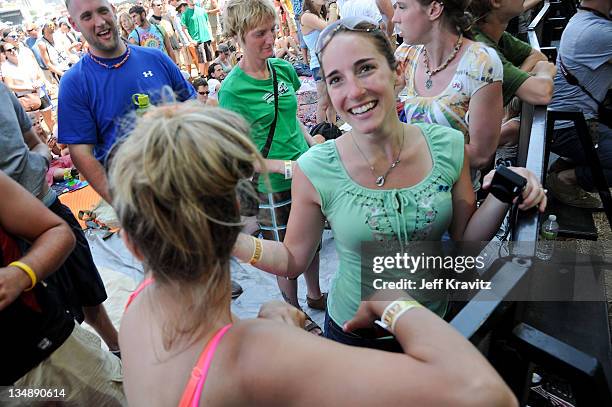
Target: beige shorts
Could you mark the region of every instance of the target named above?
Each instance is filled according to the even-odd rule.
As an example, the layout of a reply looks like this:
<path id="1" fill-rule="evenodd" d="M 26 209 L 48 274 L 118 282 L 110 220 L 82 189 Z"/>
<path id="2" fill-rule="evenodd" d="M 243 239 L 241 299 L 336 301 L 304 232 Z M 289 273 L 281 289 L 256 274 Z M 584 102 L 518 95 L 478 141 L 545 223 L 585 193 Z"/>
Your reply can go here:
<path id="1" fill-rule="evenodd" d="M 123 390 L 122 365 L 120 359 L 101 348 L 101 339 L 94 334 L 75 324 L 72 334 L 62 345 L 45 360 L 17 381 L 12 388 L 27 389 L 56 389 L 63 392 L 64 397 L 45 399 L 46 401 L 55 400 L 59 406 L 103 406 L 107 407 L 126 406 L 127 402 Z M 9 402 L 2 406 L 17 406 L 26 405 L 23 399 Z"/>

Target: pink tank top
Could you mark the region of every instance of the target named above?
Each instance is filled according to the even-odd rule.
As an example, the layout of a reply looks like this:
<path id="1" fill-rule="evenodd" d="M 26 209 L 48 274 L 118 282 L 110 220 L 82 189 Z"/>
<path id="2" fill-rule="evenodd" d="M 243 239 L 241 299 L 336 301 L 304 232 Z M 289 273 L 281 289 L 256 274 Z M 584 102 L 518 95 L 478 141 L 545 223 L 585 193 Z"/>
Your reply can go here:
<path id="1" fill-rule="evenodd" d="M 193 369 L 178 406 L 181 407 L 197 407 L 199 404 L 205 381 L 213 358 L 216 350 L 224 334 L 231 328 L 232 324 L 227 324 L 218 330 L 205 346 L 198 359 Z M 154 278 L 146 278 L 129 297 L 125 309 L 129 306 L 134 299 L 148 286 L 154 282 Z"/>

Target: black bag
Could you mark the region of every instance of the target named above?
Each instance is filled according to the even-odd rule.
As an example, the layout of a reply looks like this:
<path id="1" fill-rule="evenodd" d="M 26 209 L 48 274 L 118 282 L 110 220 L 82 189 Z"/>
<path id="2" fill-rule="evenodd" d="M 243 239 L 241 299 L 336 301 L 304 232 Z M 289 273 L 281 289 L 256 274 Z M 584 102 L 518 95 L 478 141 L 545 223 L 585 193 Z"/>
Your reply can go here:
<path id="1" fill-rule="evenodd" d="M 259 173 L 255 173 L 250 183 L 251 183 L 252 187 L 250 191 L 239 190 L 240 212 L 242 216 L 256 216 L 259 210 L 259 202 L 255 199 L 257 194 L 258 189 Z M 274 136 L 277 121 L 278 111 L 278 85 L 276 72 L 272 64 L 268 63 L 269 68 L 271 72 L 273 80 L 274 96 L 274 108 L 275 110 L 273 122 L 271 124 L 266 142 L 263 148 L 260 152 L 264 159 L 268 156 Z"/>
<path id="2" fill-rule="evenodd" d="M 561 72 L 565 79 L 570 85 L 577 86 L 591 99 L 598 105 L 598 116 L 597 121 L 602 124 L 608 127 L 612 128 L 612 103 L 607 97 L 601 102 L 596 99 L 578 80 L 567 68 L 562 61 L 561 57 L 559 57 L 560 67 Z"/>
<path id="3" fill-rule="evenodd" d="M 337 126 L 327 122 L 323 122 L 315 125 L 310 131 L 310 135 L 314 137 L 317 133 L 321 135 L 327 140 L 335 139 L 341 136 L 342 134 L 341 130 Z"/>

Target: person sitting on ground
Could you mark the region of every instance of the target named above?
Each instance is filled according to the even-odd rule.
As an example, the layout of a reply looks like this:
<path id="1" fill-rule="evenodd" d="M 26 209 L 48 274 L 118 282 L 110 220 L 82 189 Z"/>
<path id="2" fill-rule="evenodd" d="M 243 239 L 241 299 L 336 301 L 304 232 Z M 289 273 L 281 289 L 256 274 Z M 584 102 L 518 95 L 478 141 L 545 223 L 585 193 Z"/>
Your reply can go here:
<path id="1" fill-rule="evenodd" d="M 211 405 L 287 406 L 312 404 L 317 406 L 428 405 L 477 406 L 516 406 L 517 402 L 507 386 L 476 348 L 441 319 L 423 307 L 405 301 L 397 303 L 404 311 L 391 321 L 391 330 L 403 347 L 405 356 L 351 347 L 322 339 L 303 332 L 304 315 L 294 307 L 280 302 L 264 304 L 257 319 L 238 320 L 230 310 L 230 253 L 242 226 L 237 191 L 256 166 L 264 166 L 262 158 L 250 140 L 245 122 L 237 115 L 227 110 L 183 104 L 156 108 L 139 119 L 133 134 L 118 148 L 110 172 L 111 189 L 127 248 L 145 265 L 145 279 L 129 300 L 121 322 L 120 337 L 124 367 L 124 386 L 129 405 Z M 348 331 L 372 326 L 392 301 L 382 300 L 363 303 L 355 316 L 345 327 Z M 470 375 L 466 374 L 462 366 L 470 366 Z"/>
<path id="2" fill-rule="evenodd" d="M 329 26 L 320 34 L 317 53 L 331 102 L 343 120 L 351 126 L 352 130 L 335 139 L 315 146 L 298 159 L 293 172 L 292 195 L 294 200 L 284 242 L 261 240 L 241 234 L 233 255 L 279 277 L 295 278 L 307 268 L 317 250 L 325 219 L 329 221 L 339 258 L 339 269 L 331 282 L 325 326 L 325 337 L 347 344 L 399 351 L 401 346 L 392 339 L 371 339 L 364 335 L 344 332 L 343 326 L 358 312 L 362 290 L 362 242 L 376 242 L 382 246 L 397 244 L 404 245 L 411 241 L 439 241 L 446 231 L 454 241 L 488 241 L 495 235 L 509 207 L 490 194 L 478 208 L 469 173 L 470 163 L 462 132 L 440 125 L 423 123 L 407 124 L 400 122 L 395 106 L 395 87 L 400 81 L 401 71 L 396 61 L 388 38 L 372 19 L 353 18 L 339 20 Z M 546 195 L 536 177 L 525 168 L 510 168 L 528 180 L 519 209 L 525 210 L 535 206 L 542 212 L 546 205 Z M 429 308 L 443 317 L 446 311 L 448 300 L 429 301 Z M 489 188 L 494 170 L 485 177 L 483 189 Z M 252 259 L 254 248 L 259 255 Z"/>
<path id="3" fill-rule="evenodd" d="M 0 371 L 0 385 L 14 389 L 53 389 L 55 398 L 69 405 L 88 405 L 123 406 L 126 402 L 122 387 L 122 371 L 120 359 L 101 349 L 99 338 L 79 326 L 51 292 L 49 285 L 43 283 L 66 259 L 75 246 L 75 240 L 69 226 L 29 193 L 0 171 L 0 189 L 12 198 L 0 200 L 0 328 L 5 334 L 0 337 L 0 357 L 2 364 Z M 20 398 L 9 398 L 6 387 L 0 392 L 4 407 L 24 405 Z M 22 254 L 16 239 L 31 242 L 29 250 Z"/>
<path id="4" fill-rule="evenodd" d="M 39 112 L 32 112 L 27 114 L 32 122 L 32 128 L 43 144 L 47 144 L 51 153 L 51 162 L 46 175 L 46 179 L 49 186 L 53 185 L 57 181 L 62 181 L 72 179 L 74 174 L 73 171 L 75 168 L 69 154 L 68 147 L 57 143 L 57 137 L 44 129 L 42 125 L 42 120 Z M 57 130 L 57 126 L 54 126 L 54 130 Z"/>
<path id="5" fill-rule="evenodd" d="M 212 101 L 209 97 L 209 85 L 205 77 L 198 77 L 193 80 L 192 84 L 196 90 L 197 94 L 197 100 L 204 105 L 216 105 L 219 103 Z"/>
<path id="6" fill-rule="evenodd" d="M 233 67 L 231 63 L 230 56 L 231 53 L 228 45 L 222 42 L 218 47 L 218 51 L 219 55 L 213 62 L 220 64 L 223 71 L 226 76 L 230 72 Z"/>
<path id="7" fill-rule="evenodd" d="M 505 31 L 509 21 L 523 12 L 523 2 L 517 1 L 491 0 L 472 0 L 469 5 L 469 10 L 475 18 L 476 25 L 471 30 L 474 40 L 479 41 L 496 50 L 503 64 L 503 95 L 504 107 L 508 104 L 514 96 L 518 96 L 521 101 L 536 105 L 546 105 L 550 103 L 553 93 L 553 81 L 556 71 L 555 65 L 549 62 L 547 58 L 543 53 L 511 35 Z M 518 150 L 518 133 L 502 132 L 499 144 L 502 146 L 495 160 L 514 160 Z"/>
<path id="8" fill-rule="evenodd" d="M 47 91 L 48 84 L 43 73 L 38 64 L 34 63 L 29 59 L 20 59 L 18 55 L 18 50 L 10 43 L 5 43 L 4 47 L 4 53 L 7 59 L 0 66 L 3 75 L 4 83 L 16 94 L 18 98 L 26 98 L 33 97 L 40 100 L 40 105 L 37 110 L 41 112 L 49 129 L 53 129 L 54 123 L 52 107 L 52 103 Z"/>
<path id="9" fill-rule="evenodd" d="M 221 82 L 225 79 L 226 75 L 222 68 L 221 64 L 217 62 L 213 62 L 209 65 L 208 72 L 209 98 L 210 100 L 218 103 L 218 94 L 221 87 Z"/>
<path id="10" fill-rule="evenodd" d="M 397 0 L 393 20 L 400 30 L 404 42 L 396 51 L 395 56 L 404 72 L 406 85 L 400 92 L 399 97 L 403 104 L 406 121 L 410 123 L 420 122 L 440 124 L 461 131 L 464 136 L 470 164 L 472 181 L 475 189 L 479 188 L 480 170 L 490 164 L 500 140 L 500 126 L 503 114 L 502 97 L 503 68 L 495 50 L 481 43 L 465 38 L 465 34 L 472 22 L 470 17 L 465 12 L 469 0 L 448 0 L 443 2 L 428 0 Z"/>
<path id="11" fill-rule="evenodd" d="M 550 109 L 565 111 L 581 111 L 587 121 L 591 135 L 598 145 L 597 153 L 608 184 L 612 186 L 612 137 L 611 116 L 603 117 L 598 111 L 601 104 L 612 87 L 612 22 L 609 17 L 612 6 L 608 0 L 583 0 L 578 11 L 569 21 L 562 35 L 558 51 L 557 63 L 558 71 L 555 77 L 555 88 Z M 577 130 L 572 122 L 556 122 L 551 147 L 551 151 L 565 158 L 556 162 L 552 167 L 546 183 L 553 196 L 565 204 L 586 208 L 594 208 L 601 207 L 601 201 L 586 192 L 595 190 L 593 176 L 589 163 L 579 141 Z M 562 63 L 565 67 L 565 71 L 573 75 L 584 89 L 569 83 L 563 73 Z"/>

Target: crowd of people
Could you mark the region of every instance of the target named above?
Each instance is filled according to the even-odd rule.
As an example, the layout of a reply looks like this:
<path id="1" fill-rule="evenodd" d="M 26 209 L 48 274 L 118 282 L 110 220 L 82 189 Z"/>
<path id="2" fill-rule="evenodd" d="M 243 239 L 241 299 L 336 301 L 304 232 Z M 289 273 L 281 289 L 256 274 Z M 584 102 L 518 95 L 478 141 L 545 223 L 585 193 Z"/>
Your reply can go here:
<path id="1" fill-rule="evenodd" d="M 597 140 L 604 173 L 612 183 L 612 130 L 598 112 L 612 81 L 612 25 L 610 0 L 585 0 L 565 28 L 554 63 L 506 30 L 513 19 L 524 16 L 538 3 L 519 0 L 151 0 L 113 6 L 108 0 L 66 0 L 66 16 L 0 29 L 0 187 L 12 198 L 0 200 L 0 324 L 2 328 L 0 384 L 23 388 L 62 388 L 64 400 L 82 405 L 419 405 L 516 406 L 514 394 L 482 355 L 444 320 L 449 308 L 448 298 L 425 298 L 403 291 L 362 298 L 362 242 L 403 246 L 412 241 L 491 241 L 512 204 L 487 193 L 498 165 L 504 165 L 527 181 L 516 203 L 519 210 L 546 210 L 547 192 L 529 169 L 515 167 L 521 102 L 583 112 Z M 145 275 L 127 303 L 118 332 L 103 306 L 107 295 L 86 237 L 72 212 L 60 202 L 53 184 L 80 176 L 116 211 L 125 247 L 143 264 Z M 555 198 L 571 206 L 598 207 L 591 174 L 573 126 L 559 122 L 551 146 L 561 157 L 550 169 L 546 185 Z M 284 301 L 262 304 L 258 318 L 240 321 L 231 311 L 231 301 L 242 290 L 229 275 L 232 257 L 275 276 Z M 324 228 L 330 228 L 340 261 L 327 294 L 319 284 L 319 256 Z M 307 128 L 298 116 L 298 93 L 304 81 L 313 81 L 318 98 L 315 130 Z M 307 308 L 325 311 L 325 326 L 319 327 L 299 302 L 297 277 L 305 275 Z M 100 338 L 79 327 L 86 320 Z M 582 85 L 567 80 L 569 70 Z M 101 350 L 100 337 L 110 351 Z"/>

